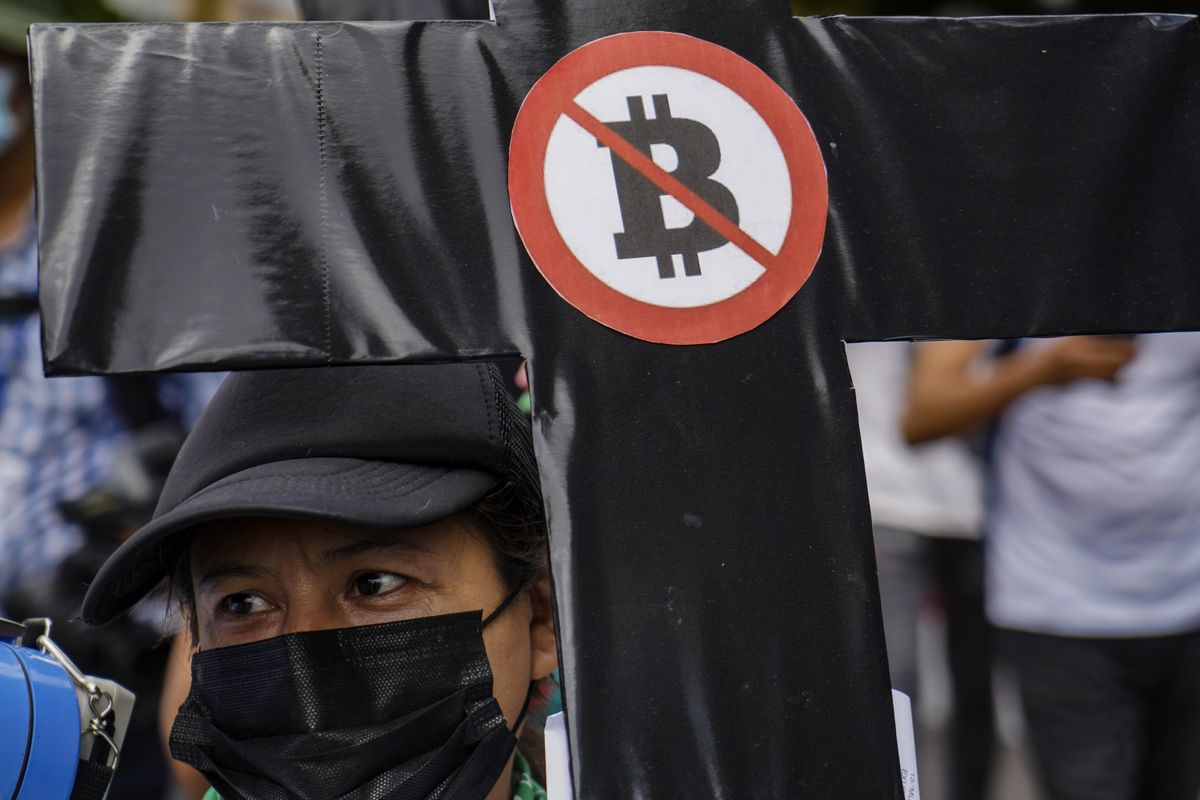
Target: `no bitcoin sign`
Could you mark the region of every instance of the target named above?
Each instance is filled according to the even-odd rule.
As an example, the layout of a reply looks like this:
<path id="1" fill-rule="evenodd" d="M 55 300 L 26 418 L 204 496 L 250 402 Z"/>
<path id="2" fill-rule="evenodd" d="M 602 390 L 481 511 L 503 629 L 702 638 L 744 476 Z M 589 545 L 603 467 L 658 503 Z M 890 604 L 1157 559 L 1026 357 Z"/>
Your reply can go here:
<path id="1" fill-rule="evenodd" d="M 638 32 L 599 39 L 565 56 L 530 91 L 517 117 L 510 147 L 509 190 L 515 224 L 539 271 L 565 300 L 598 322 L 638 338 L 666 344 L 700 344 L 723 340 L 754 328 L 781 309 L 806 282 L 820 254 L 829 200 L 824 164 L 810 126 L 790 97 L 757 67 L 725 48 L 678 33 Z"/>

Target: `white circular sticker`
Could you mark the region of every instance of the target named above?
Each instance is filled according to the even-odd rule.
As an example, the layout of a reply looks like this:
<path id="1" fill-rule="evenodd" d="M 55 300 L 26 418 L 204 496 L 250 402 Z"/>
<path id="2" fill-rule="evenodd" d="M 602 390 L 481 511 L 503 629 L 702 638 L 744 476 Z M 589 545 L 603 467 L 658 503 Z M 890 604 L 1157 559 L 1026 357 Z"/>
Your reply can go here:
<path id="1" fill-rule="evenodd" d="M 544 174 L 545 192 L 554 221 L 568 247 L 584 267 L 620 294 L 657 306 L 679 308 L 709 305 L 739 294 L 764 274 L 765 267 L 731 241 L 716 233 L 673 195 L 662 192 L 571 118 L 563 116 L 554 127 L 547 146 Z M 578 105 L 651 157 L 656 165 L 679 178 L 773 255 L 780 251 L 791 221 L 792 199 L 788 166 L 774 134 L 756 110 L 734 91 L 710 77 L 679 67 L 643 66 L 618 71 L 596 80 L 574 98 Z"/>
<path id="2" fill-rule="evenodd" d="M 794 101 L 756 65 L 713 43 L 676 33 L 644 31 L 604 37 L 567 54 L 539 79 L 525 99 L 515 121 L 509 149 L 509 193 L 514 222 L 534 265 L 563 299 L 598 323 L 647 341 L 677 345 L 713 343 L 744 333 L 765 322 L 791 300 L 811 275 L 821 251 L 828 208 L 828 186 L 823 160 L 812 129 Z"/>

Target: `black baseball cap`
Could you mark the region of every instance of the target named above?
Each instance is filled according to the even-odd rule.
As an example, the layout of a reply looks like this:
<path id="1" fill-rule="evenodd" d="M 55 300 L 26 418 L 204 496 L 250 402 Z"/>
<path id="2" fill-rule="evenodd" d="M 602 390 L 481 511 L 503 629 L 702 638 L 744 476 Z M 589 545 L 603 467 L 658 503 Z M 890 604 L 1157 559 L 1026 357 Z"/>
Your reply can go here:
<path id="1" fill-rule="evenodd" d="M 368 528 L 400 529 L 429 524 L 466 509 L 503 482 L 522 484 L 539 497 L 528 422 L 512 400 L 495 365 L 481 363 L 328 367 L 232 373 L 224 382 L 184 444 L 169 475 L 152 520 L 125 542 L 104 564 L 86 594 L 81 617 L 90 624 L 102 624 L 123 613 L 172 573 L 197 524 L 225 518 L 263 516 L 320 520 Z"/>

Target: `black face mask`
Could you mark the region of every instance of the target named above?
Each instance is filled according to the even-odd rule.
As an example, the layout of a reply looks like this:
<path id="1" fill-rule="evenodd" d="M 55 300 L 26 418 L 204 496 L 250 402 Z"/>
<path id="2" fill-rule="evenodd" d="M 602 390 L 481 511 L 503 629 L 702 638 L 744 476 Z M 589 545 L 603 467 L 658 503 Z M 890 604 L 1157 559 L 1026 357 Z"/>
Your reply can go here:
<path id="1" fill-rule="evenodd" d="M 483 622 L 479 611 L 359 627 L 290 634 L 258 642 L 197 653 L 192 659 L 192 687 L 176 718 L 170 737 L 171 755 L 201 771 L 226 800 L 331 800 L 335 798 L 406 800 L 482 800 L 499 779 L 515 747 L 520 718 L 511 731 L 492 692 L 493 675 L 485 652 L 482 630 L 508 606 L 516 592 Z"/>

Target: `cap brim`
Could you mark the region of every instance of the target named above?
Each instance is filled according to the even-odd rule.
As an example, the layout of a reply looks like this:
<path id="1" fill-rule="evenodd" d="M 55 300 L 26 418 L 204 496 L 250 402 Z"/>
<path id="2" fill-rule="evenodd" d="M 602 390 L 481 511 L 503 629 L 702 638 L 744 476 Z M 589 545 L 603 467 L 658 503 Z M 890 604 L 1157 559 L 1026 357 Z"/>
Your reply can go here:
<path id="1" fill-rule="evenodd" d="M 172 571 L 189 538 L 190 530 L 204 522 L 240 517 L 277 517 L 319 520 L 346 526 L 404 529 L 430 524 L 471 506 L 499 482 L 495 475 L 482 471 L 342 458 L 311 458 L 275 462 L 250 468 L 217 481 L 146 525 L 120 546 L 105 563 L 86 593 L 81 616 L 88 624 L 104 624 L 128 609 Z"/>

